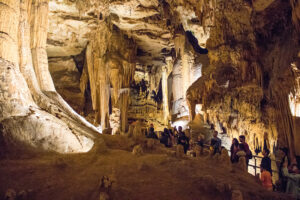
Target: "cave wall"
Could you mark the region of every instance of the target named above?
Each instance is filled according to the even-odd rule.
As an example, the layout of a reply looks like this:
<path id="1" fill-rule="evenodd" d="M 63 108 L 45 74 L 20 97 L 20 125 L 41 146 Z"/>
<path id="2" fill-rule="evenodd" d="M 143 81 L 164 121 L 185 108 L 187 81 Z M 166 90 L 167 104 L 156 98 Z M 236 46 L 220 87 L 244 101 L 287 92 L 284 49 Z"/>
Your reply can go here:
<path id="1" fill-rule="evenodd" d="M 268 133 L 268 141 L 271 147 L 282 146 L 289 147 L 293 155 L 295 147 L 294 140 L 296 132 L 289 106 L 288 96 L 294 87 L 295 77 L 293 76 L 291 64 L 299 52 L 299 39 L 292 21 L 292 8 L 290 2 L 280 1 L 270 1 L 262 3 L 262 1 L 248 2 L 237 0 L 233 1 L 221 1 L 216 5 L 215 18 L 215 25 L 206 44 L 209 52 L 210 65 L 203 73 L 203 77 L 197 80 L 189 89 L 187 94 L 190 104 L 193 108 L 196 104 L 202 104 L 209 120 L 216 124 L 221 124 L 228 130 L 232 137 L 237 137 L 241 134 L 245 135 L 252 149 L 263 145 L 264 139 L 264 132 Z"/>

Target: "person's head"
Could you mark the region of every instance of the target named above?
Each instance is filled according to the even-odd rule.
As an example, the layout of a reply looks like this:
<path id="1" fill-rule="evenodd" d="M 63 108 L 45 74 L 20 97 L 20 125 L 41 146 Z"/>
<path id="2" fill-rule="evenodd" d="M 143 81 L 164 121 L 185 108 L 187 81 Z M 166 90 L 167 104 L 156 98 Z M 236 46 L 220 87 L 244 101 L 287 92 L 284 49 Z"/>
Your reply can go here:
<path id="1" fill-rule="evenodd" d="M 264 149 L 262 153 L 264 157 L 270 156 L 269 155 L 270 151 L 268 149 Z"/>
<path id="2" fill-rule="evenodd" d="M 181 133 L 182 129 L 182 126 L 179 126 L 178 128 L 178 132 L 179 130 Z"/>
<path id="3" fill-rule="evenodd" d="M 154 128 L 154 125 L 152 124 L 149 125 L 151 126 L 149 127 Z"/>
<path id="4" fill-rule="evenodd" d="M 245 151 L 245 149 L 244 144 L 240 143 L 238 147 L 239 150 L 241 151 Z"/>
<path id="5" fill-rule="evenodd" d="M 238 142 L 237 138 L 233 138 L 232 143 L 233 145 L 238 146 L 239 144 L 239 140 Z"/>
<path id="6" fill-rule="evenodd" d="M 245 136 L 244 135 L 240 135 L 239 137 L 239 141 L 242 143 L 246 142 L 245 141 Z"/>
<path id="7" fill-rule="evenodd" d="M 213 132 L 213 137 L 217 137 L 218 136 L 218 132 L 216 131 Z"/>

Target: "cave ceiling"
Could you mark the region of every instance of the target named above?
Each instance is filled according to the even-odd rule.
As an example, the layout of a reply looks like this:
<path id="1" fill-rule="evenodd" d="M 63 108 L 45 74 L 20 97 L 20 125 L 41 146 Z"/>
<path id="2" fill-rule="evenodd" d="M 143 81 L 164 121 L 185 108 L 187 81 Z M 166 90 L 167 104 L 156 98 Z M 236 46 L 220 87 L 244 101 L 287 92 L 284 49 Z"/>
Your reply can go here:
<path id="1" fill-rule="evenodd" d="M 174 29 L 179 25 L 195 34 L 201 47 L 205 47 L 205 43 L 209 36 L 209 31 L 204 29 L 199 20 L 196 20 L 196 15 L 194 11 L 179 5 L 169 4 L 165 1 L 149 0 L 111 1 L 109 3 L 106 1 L 98 2 L 78 0 L 50 0 L 49 5 L 49 27 L 47 45 L 47 52 L 49 57 L 66 57 L 79 54 L 85 49 L 91 34 L 96 28 L 98 23 L 105 20 L 121 29 L 127 36 L 134 39 L 138 45 L 137 56 L 137 62 L 141 64 L 151 66 L 155 65 L 159 66 L 165 64 L 165 57 L 171 55 L 171 51 L 174 46 Z M 175 6 L 175 8 L 170 9 L 170 6 Z"/>

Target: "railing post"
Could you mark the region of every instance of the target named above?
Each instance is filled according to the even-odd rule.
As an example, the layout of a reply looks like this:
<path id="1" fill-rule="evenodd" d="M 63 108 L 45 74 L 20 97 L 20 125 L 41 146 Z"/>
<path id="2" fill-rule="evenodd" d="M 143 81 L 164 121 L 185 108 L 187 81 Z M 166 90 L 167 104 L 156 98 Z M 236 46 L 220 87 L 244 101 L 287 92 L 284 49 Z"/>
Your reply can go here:
<path id="1" fill-rule="evenodd" d="M 254 163 L 255 167 L 255 177 L 256 175 L 256 166 L 257 168 L 256 163 L 256 157 L 254 157 L 254 159 L 255 165 Z"/>

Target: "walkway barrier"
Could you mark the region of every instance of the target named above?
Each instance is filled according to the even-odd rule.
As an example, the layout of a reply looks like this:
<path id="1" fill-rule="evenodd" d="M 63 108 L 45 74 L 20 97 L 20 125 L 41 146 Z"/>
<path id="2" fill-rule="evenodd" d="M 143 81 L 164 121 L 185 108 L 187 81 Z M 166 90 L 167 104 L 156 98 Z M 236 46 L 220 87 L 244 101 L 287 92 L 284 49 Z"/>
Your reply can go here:
<path id="1" fill-rule="evenodd" d="M 263 157 L 257 155 L 253 155 L 252 157 L 253 158 L 249 160 L 248 168 L 248 172 L 253 175 L 256 176 L 259 172 L 260 174 L 260 167 L 261 161 Z M 278 171 L 276 170 L 272 167 L 272 174 L 273 177 L 278 177 L 279 175 Z M 273 167 L 273 164 L 274 162 L 276 167 L 276 162 L 280 162 L 280 161 L 272 159 L 271 160 L 271 164 Z M 206 148 L 210 148 L 210 145 L 206 144 L 204 144 L 203 147 Z M 228 150 L 229 155 L 230 157 L 230 150 Z"/>

